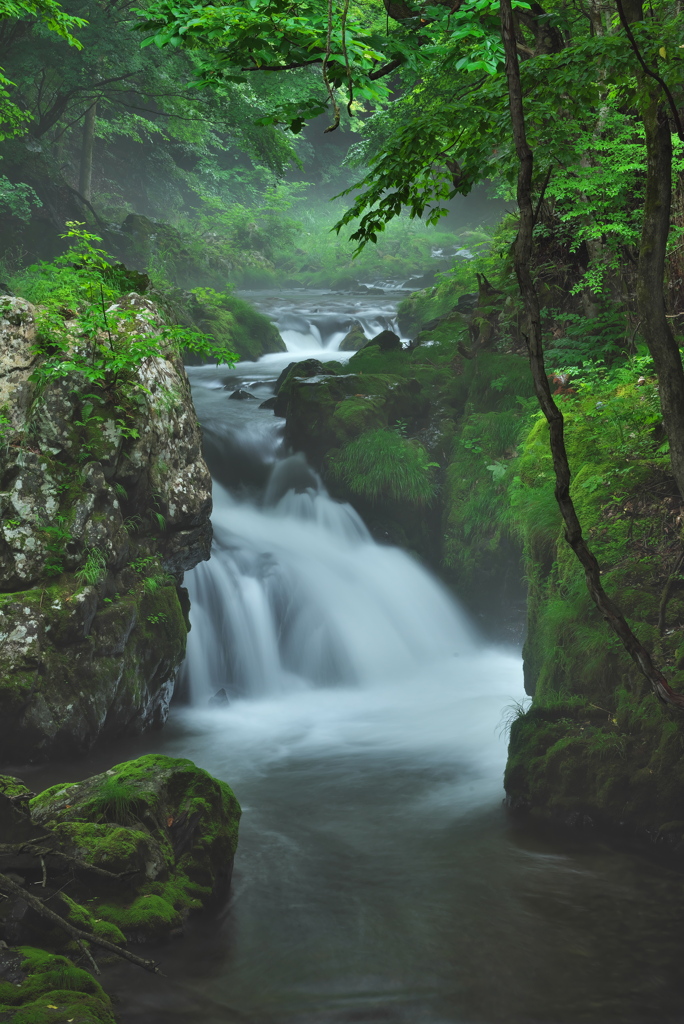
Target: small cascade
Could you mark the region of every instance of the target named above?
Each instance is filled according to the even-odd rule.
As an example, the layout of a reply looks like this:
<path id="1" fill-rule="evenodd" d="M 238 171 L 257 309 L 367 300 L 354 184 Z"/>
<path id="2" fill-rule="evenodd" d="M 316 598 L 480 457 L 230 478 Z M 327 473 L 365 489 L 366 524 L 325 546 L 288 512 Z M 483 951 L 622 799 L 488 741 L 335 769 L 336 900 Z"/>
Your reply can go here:
<path id="1" fill-rule="evenodd" d="M 338 294 L 304 293 L 288 300 L 281 295 L 259 294 L 258 305 L 275 323 L 287 347 L 288 352 L 300 358 L 315 356 L 320 357 L 322 352 L 338 353 L 341 342 L 353 328 L 360 327 L 367 338 L 371 339 L 387 329 L 399 333 L 396 316 L 397 307 L 402 292 L 398 289 L 372 297 L 360 292 L 368 290 L 359 288 L 359 294 L 352 294 L 342 297 Z"/>
<path id="2" fill-rule="evenodd" d="M 386 329 L 397 331 L 397 325 L 394 317 L 381 314 L 362 316 L 319 314 L 312 312 L 308 317 L 292 315 L 288 313 L 276 319 L 276 325 L 289 351 L 294 353 L 309 352 L 318 349 L 337 351 L 342 341 L 354 327 L 360 327 L 367 338 L 371 339 Z"/>
<path id="3" fill-rule="evenodd" d="M 367 686 L 403 677 L 430 662 L 436 662 L 472 651 L 471 628 L 443 588 L 410 556 L 396 549 L 377 545 L 352 507 L 332 500 L 301 454 L 275 464 L 261 504 L 237 500 L 217 485 L 214 494 L 214 545 L 210 562 L 199 565 L 187 579 L 192 605 L 192 622 L 185 669 L 192 701 L 202 704 L 222 688 L 230 695 L 257 697 L 311 688 L 349 684 Z"/>

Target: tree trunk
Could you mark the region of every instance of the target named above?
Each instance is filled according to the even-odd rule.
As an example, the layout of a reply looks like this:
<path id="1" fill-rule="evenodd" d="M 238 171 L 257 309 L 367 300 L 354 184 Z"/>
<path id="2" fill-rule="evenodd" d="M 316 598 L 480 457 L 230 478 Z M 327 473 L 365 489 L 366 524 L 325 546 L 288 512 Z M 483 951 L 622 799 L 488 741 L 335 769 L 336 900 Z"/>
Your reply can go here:
<path id="1" fill-rule="evenodd" d="M 672 187 L 672 151 L 671 132 L 662 86 L 647 74 L 648 67 L 632 36 L 630 41 L 639 61 L 637 79 L 641 94 L 641 117 L 644 128 L 647 154 L 647 180 L 637 276 L 637 307 L 642 331 L 652 357 L 659 382 L 659 393 L 664 426 L 669 440 L 671 467 L 680 493 L 684 499 L 684 373 L 680 352 L 667 318 L 664 292 L 666 251 L 669 231 Z M 643 19 L 642 0 L 618 0 L 617 6 L 625 29 L 629 35 L 629 26 Z"/>
<path id="2" fill-rule="evenodd" d="M 637 306 L 642 331 L 652 357 L 659 382 L 659 393 L 664 426 L 669 440 L 671 467 L 680 493 L 684 499 L 684 373 L 680 352 L 666 313 L 664 290 L 666 249 L 670 223 L 672 180 L 672 148 L 670 128 L 665 106 L 649 87 L 649 93 L 642 111 L 647 150 L 647 171 L 646 194 L 638 266 L 637 289 Z"/>
<path id="3" fill-rule="evenodd" d="M 93 152 L 96 117 L 97 100 L 86 111 L 83 129 L 79 181 L 79 193 L 90 202 L 91 198 Z"/>
<path id="4" fill-rule="evenodd" d="M 521 84 L 511 0 L 500 0 L 502 35 L 506 57 L 510 112 L 515 146 L 519 162 L 517 195 L 519 210 L 519 229 L 514 245 L 514 264 L 526 316 L 527 342 L 535 392 L 549 426 L 550 444 L 556 480 L 555 496 L 564 521 L 566 539 L 584 568 L 587 587 L 595 604 L 640 670 L 648 680 L 659 700 L 684 710 L 684 695 L 675 693 L 652 661 L 650 655 L 631 630 L 620 610 L 603 589 L 598 562 L 585 541 L 570 493 L 570 469 L 564 439 L 564 422 L 562 414 L 552 396 L 544 362 L 539 299 L 530 269 L 533 243 L 534 213 L 532 200 L 533 154 L 527 142 Z"/>

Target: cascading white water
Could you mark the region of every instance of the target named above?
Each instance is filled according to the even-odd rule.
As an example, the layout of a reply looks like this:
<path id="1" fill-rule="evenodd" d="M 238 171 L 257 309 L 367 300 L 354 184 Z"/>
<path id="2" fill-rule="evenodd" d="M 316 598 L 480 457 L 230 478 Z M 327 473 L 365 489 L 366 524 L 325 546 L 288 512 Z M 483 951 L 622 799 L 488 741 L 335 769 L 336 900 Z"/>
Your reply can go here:
<path id="1" fill-rule="evenodd" d="M 400 334 L 396 316 L 397 297 L 381 296 L 369 301 L 368 296 L 348 295 L 343 300 L 336 294 L 307 293 L 299 296 L 295 307 L 291 298 L 287 299 L 280 295 L 259 295 L 259 305 L 274 321 L 289 352 L 300 358 L 311 356 L 321 356 L 321 352 L 334 353 L 338 359 L 339 345 L 352 328 L 360 328 L 369 340 L 388 329 Z"/>
<path id="2" fill-rule="evenodd" d="M 265 493 L 264 506 L 234 499 L 223 488 L 215 487 L 214 544 L 211 562 L 199 566 L 188 580 L 193 611 L 186 666 L 193 700 L 201 704 L 222 687 L 235 694 L 251 696 L 345 683 L 372 685 L 414 673 L 424 665 L 472 652 L 473 642 L 466 620 L 440 585 L 405 552 L 376 544 L 351 506 L 332 501 L 300 455 L 278 464 Z M 289 478 L 299 482 L 299 487 L 287 487 Z"/>

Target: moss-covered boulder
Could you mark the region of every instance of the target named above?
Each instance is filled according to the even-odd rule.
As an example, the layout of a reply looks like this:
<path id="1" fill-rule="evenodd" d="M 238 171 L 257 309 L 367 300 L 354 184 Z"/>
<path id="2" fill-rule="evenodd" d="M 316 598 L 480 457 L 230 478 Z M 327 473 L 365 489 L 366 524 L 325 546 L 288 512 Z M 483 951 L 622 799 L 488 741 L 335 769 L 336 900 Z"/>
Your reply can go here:
<path id="1" fill-rule="evenodd" d="M 145 728 L 165 720 L 176 668 L 183 659 L 187 628 L 180 588 L 183 572 L 208 556 L 211 537 L 211 479 L 201 453 L 201 436 L 183 366 L 176 353 L 142 359 L 135 371 L 127 371 L 127 413 L 76 370 L 36 386 L 34 371 L 46 355 L 36 352 L 37 310 L 22 299 L 0 297 L 0 428 L 0 513 L 0 758 L 17 763 L 90 748 L 99 735 Z M 126 326 L 141 337 L 160 332 L 163 320 L 149 300 L 131 293 L 114 304 Z M 59 331 L 75 330 L 70 309 Z"/>
<path id="2" fill-rule="evenodd" d="M 402 419 L 419 416 L 427 411 L 427 396 L 422 395 L 422 387 L 416 379 L 377 374 L 371 375 L 343 374 L 327 375 L 292 380 L 289 392 L 286 431 L 286 437 L 295 450 L 304 450 L 316 466 L 321 466 L 325 456 L 332 448 L 337 448 L 368 430 L 391 425 Z"/>
<path id="3" fill-rule="evenodd" d="M 368 341 L 360 324 L 356 322 L 342 340 L 339 345 L 339 351 L 357 351 L 366 345 Z"/>
<path id="4" fill-rule="evenodd" d="M 291 390 L 297 380 L 310 378 L 324 375 L 328 372 L 335 372 L 326 369 L 320 360 L 313 358 L 296 362 L 291 362 L 282 370 L 275 383 L 275 398 L 274 411 L 276 416 L 287 417 L 288 413 Z"/>
<path id="5" fill-rule="evenodd" d="M 181 928 L 187 915 L 227 895 L 238 837 L 240 807 L 230 788 L 187 760 L 149 754 L 79 783 L 56 785 L 26 802 L 26 793 L 19 794 L 22 814 L 29 813 L 33 835 L 26 836 L 26 821 L 16 822 L 5 837 L 0 869 L 7 875 L 21 874 L 29 888 L 47 866 L 47 886 L 41 895 L 51 898 L 48 906 L 76 927 L 117 944 L 163 938 Z M 60 952 L 69 951 L 69 937 L 30 908 L 28 913 L 16 913 L 11 902 L 0 907 L 0 937 L 12 943 L 29 941 Z M 61 888 L 65 877 L 70 879 L 67 894 Z M 21 845 L 30 840 L 37 852 Z M 0 791 L 9 783 L 0 777 Z"/>
<path id="6" fill-rule="evenodd" d="M 116 1024 L 111 1001 L 101 986 L 89 972 L 78 967 L 66 956 L 51 954 L 35 947 L 24 946 L 14 949 L 0 949 L 0 1021 L 15 1024 Z"/>
<path id="7" fill-rule="evenodd" d="M 287 351 L 286 345 L 274 323 L 246 301 L 230 293 L 217 291 L 207 288 L 193 289 L 188 307 L 188 313 L 194 325 L 205 334 L 211 335 L 216 342 L 227 346 L 239 355 L 241 359 L 255 361 L 264 354 Z"/>
<path id="8" fill-rule="evenodd" d="M 49 1021 L 114 1024 L 109 998 L 85 967 L 126 947 L 128 941 L 159 941 L 179 933 L 188 914 L 216 903 L 227 895 L 238 836 L 240 808 L 231 788 L 186 760 L 150 754 L 82 782 L 55 786 L 34 797 L 18 779 L 0 775 L 0 821 L 4 828 L 0 856 L 0 1021 L 40 1024 Z"/>

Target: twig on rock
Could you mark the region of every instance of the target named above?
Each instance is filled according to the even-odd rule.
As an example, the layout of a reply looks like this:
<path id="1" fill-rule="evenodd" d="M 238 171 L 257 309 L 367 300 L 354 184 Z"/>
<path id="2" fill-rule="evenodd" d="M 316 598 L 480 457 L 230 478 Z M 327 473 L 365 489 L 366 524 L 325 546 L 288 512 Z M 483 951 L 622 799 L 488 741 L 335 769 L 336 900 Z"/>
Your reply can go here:
<path id="1" fill-rule="evenodd" d="M 88 932 L 73 925 L 58 914 L 46 907 L 43 901 L 29 893 L 23 888 L 5 875 L 0 873 L 0 888 L 6 893 L 24 900 L 28 906 L 38 914 L 70 935 L 82 949 L 84 940 L 109 951 L 152 973 L 163 974 L 155 962 L 141 958 L 114 943 Z M 91 956 L 87 954 L 97 971 Z"/>

